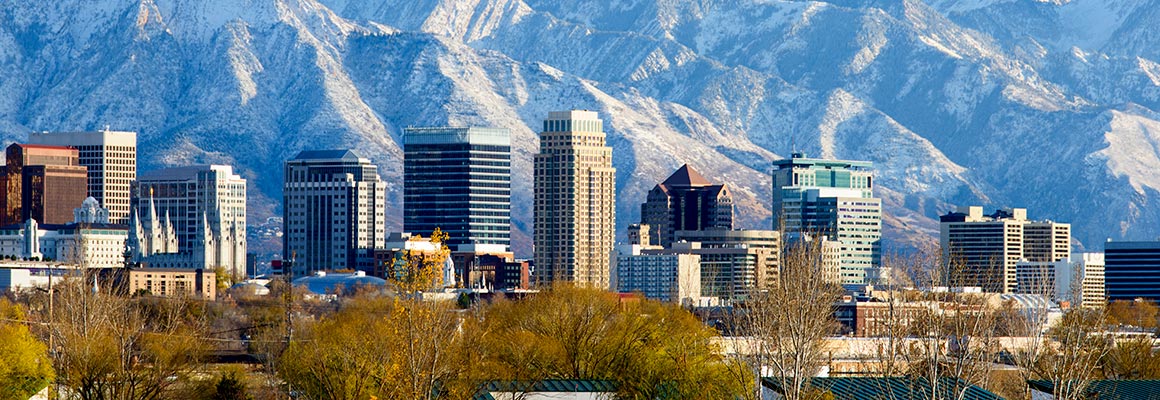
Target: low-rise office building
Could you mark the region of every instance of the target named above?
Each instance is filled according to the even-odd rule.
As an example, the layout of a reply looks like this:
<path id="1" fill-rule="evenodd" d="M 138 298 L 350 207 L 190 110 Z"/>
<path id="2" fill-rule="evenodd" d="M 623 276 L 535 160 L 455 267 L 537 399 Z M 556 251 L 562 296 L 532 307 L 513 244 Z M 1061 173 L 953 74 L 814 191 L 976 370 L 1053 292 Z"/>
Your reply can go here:
<path id="1" fill-rule="evenodd" d="M 212 301 L 216 299 L 216 273 L 202 269 L 169 268 L 141 268 L 128 270 L 128 288 L 130 294 L 140 294 L 164 297 L 189 297 Z"/>
<path id="2" fill-rule="evenodd" d="M 701 256 L 697 254 L 642 254 L 642 248 L 638 245 L 625 245 L 619 247 L 612 260 L 612 286 L 617 292 L 624 293 L 638 292 L 651 299 L 689 305 L 699 304 L 701 289 Z"/>

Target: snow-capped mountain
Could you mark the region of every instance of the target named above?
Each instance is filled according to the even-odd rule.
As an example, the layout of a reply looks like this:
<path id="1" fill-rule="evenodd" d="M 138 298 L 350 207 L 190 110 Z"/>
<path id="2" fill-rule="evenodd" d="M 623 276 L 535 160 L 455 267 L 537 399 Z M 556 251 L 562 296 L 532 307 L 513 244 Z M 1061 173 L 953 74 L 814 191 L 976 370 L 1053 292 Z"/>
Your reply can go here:
<path id="1" fill-rule="evenodd" d="M 24 140 L 29 131 L 113 128 L 140 131 L 140 169 L 211 161 L 235 165 L 250 182 L 250 215 L 257 221 L 278 213 L 282 162 L 302 149 L 354 147 L 373 158 L 390 187 L 392 229 L 401 228 L 401 131 L 407 126 L 476 124 L 507 127 L 513 132 L 514 240 L 518 254 L 530 254 L 531 161 L 538 146 L 536 128 L 549 111 L 576 108 L 598 110 L 604 120 L 618 173 L 618 226 L 637 221 L 646 191 L 686 162 L 710 179 L 733 185 L 741 228 L 770 226 L 770 162 L 797 150 L 812 156 L 873 160 L 887 209 L 886 234 L 894 243 L 934 239 L 937 215 L 963 204 L 1029 208 L 1032 217 L 1072 222 L 1075 237 L 1094 250 L 1106 238 L 1152 238 L 1160 235 L 1160 173 L 1160 30 L 1160 4 L 1145 0 L 858 0 L 806 1 L 740 0 L 389 0 L 372 2 L 345 0 L 14 0 L 0 3 L 0 133 L 5 142 Z"/>

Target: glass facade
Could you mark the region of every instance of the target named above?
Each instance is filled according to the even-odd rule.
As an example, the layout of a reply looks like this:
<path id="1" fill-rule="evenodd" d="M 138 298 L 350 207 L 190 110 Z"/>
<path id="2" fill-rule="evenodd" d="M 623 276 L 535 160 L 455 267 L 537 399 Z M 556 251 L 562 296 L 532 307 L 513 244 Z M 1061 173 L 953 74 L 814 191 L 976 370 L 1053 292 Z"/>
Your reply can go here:
<path id="1" fill-rule="evenodd" d="M 862 161 L 827 160 L 806 158 L 800 154 L 794 154 L 791 158 L 774 162 L 773 176 L 773 228 L 788 233 L 814 233 L 824 235 L 840 244 L 839 263 L 840 278 L 843 284 L 868 284 L 868 274 L 881 266 L 881 200 L 873 196 L 873 175 L 871 163 Z"/>
<path id="2" fill-rule="evenodd" d="M 510 133 L 504 128 L 409 128 L 404 131 L 404 231 L 426 236 L 437 228 L 448 234 L 448 245 L 455 251 L 470 251 L 481 246 L 502 246 L 502 252 L 510 251 L 511 156 Z"/>
<path id="3" fill-rule="evenodd" d="M 1105 275 L 1106 294 L 1109 301 L 1122 300 L 1131 301 L 1137 298 L 1141 298 L 1153 301 L 1160 301 L 1160 242 L 1106 242 L 1105 247 Z"/>

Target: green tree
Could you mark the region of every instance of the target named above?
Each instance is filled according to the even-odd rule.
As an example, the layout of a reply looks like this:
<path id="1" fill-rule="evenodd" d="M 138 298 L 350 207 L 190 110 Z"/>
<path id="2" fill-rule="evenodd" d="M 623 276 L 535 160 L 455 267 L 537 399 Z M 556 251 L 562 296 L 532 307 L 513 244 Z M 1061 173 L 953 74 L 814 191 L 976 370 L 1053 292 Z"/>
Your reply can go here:
<path id="1" fill-rule="evenodd" d="M 244 381 L 239 377 L 239 373 L 235 371 L 229 371 L 221 375 L 215 386 L 214 394 L 211 400 L 250 400 L 254 398 L 246 393 Z"/>
<path id="2" fill-rule="evenodd" d="M 27 398 L 45 386 L 54 376 L 46 346 L 34 337 L 26 324 L 27 320 L 22 307 L 0 297 L 0 398 Z"/>

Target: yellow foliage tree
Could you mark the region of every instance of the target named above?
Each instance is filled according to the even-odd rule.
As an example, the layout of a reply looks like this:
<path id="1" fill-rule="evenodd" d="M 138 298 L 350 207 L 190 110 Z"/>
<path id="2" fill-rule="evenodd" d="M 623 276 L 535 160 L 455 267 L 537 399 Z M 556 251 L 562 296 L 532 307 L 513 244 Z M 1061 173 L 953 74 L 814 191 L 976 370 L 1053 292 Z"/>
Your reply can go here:
<path id="1" fill-rule="evenodd" d="M 588 379 L 617 381 L 619 398 L 733 398 L 747 392 L 749 382 L 732 378 L 729 361 L 719 356 L 711 340 L 716 334 L 686 311 L 675 306 L 647 300 L 621 302 L 617 295 L 597 289 L 557 286 L 533 297 L 515 302 L 500 301 L 490 307 L 476 323 L 481 325 L 468 330 L 483 332 L 484 344 L 478 349 L 485 352 L 482 380 L 503 380 L 530 385 L 542 379 Z"/>
<path id="2" fill-rule="evenodd" d="M 99 399 L 138 399 L 147 400 L 168 398 L 174 391 L 190 381 L 209 345 L 203 338 L 207 330 L 204 312 L 187 299 L 140 298 L 132 299 L 103 293 L 109 290 L 95 291 L 81 282 L 71 282 L 58 287 L 56 299 L 56 318 L 49 330 L 59 351 L 55 353 L 53 361 L 60 383 L 69 388 L 82 400 Z"/>
<path id="3" fill-rule="evenodd" d="M 443 266 L 450 254 L 450 250 L 446 244 L 449 236 L 437 227 L 429 238 L 430 242 L 435 246 L 435 250 L 417 249 L 407 248 L 395 262 L 389 274 L 388 279 L 400 293 L 411 293 L 442 287 L 442 274 Z M 420 242 L 424 240 L 419 234 L 409 238 L 413 242 Z"/>
<path id="4" fill-rule="evenodd" d="M 1109 323 L 1138 327 L 1151 330 L 1156 329 L 1160 320 L 1160 308 L 1153 302 L 1143 299 L 1139 299 L 1134 301 L 1117 300 L 1110 303 L 1107 312 L 1107 319 Z"/>
<path id="5" fill-rule="evenodd" d="M 47 384 L 54 376 L 46 346 L 34 337 L 26 323 L 26 318 L 22 307 L 0 297 L 0 398 L 8 399 L 17 398 L 28 398 Z"/>
<path id="6" fill-rule="evenodd" d="M 464 335 L 459 329 L 460 319 L 449 302 L 364 296 L 350 300 L 338 312 L 306 327 L 279 359 L 278 373 L 294 390 L 311 399 L 359 399 L 374 398 L 425 399 L 429 400 L 468 398 L 475 388 L 474 383 L 466 379 L 471 364 L 467 358 L 472 352 L 463 346 Z"/>

